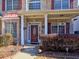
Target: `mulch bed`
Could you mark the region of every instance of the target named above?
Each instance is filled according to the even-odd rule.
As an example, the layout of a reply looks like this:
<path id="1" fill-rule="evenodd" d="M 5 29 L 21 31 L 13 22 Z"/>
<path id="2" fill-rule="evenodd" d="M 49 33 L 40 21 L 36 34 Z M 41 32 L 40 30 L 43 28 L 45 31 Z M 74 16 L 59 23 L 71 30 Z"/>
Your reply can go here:
<path id="1" fill-rule="evenodd" d="M 67 53 L 69 54 L 62 52 L 45 52 L 38 54 L 36 58 L 34 59 L 79 59 L 79 54 L 73 53 Z"/>
<path id="2" fill-rule="evenodd" d="M 19 52 L 20 46 L 16 46 L 10 45 L 11 46 L 1 47 L 0 48 L 0 59 L 11 56 L 17 53 L 18 50 Z"/>

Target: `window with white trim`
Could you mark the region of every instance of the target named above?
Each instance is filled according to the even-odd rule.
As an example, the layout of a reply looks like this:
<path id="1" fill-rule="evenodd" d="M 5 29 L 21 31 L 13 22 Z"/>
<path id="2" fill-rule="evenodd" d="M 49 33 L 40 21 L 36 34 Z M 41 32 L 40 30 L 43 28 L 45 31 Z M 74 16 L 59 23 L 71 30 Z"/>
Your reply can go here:
<path id="1" fill-rule="evenodd" d="M 12 0 L 5 0 L 7 1 L 7 5 L 5 6 L 7 6 L 7 10 L 12 10 Z"/>
<path id="2" fill-rule="evenodd" d="M 50 32 L 55 33 L 64 34 L 65 32 L 65 25 L 63 24 L 59 25 L 61 24 L 52 24 L 52 29 L 51 27 L 52 31 Z"/>
<path id="3" fill-rule="evenodd" d="M 41 5 L 40 0 L 30 0 L 29 3 L 29 10 L 37 10 L 41 9 Z"/>
<path id="4" fill-rule="evenodd" d="M 54 0 L 54 9 L 69 9 L 70 5 L 68 4 L 70 4 L 70 0 Z M 52 3 L 53 3 L 53 2 L 52 1 Z"/>
<path id="5" fill-rule="evenodd" d="M 7 9 L 6 7 L 7 12 L 9 10 L 17 10 L 21 9 L 20 0 L 6 0 L 6 5 Z"/>

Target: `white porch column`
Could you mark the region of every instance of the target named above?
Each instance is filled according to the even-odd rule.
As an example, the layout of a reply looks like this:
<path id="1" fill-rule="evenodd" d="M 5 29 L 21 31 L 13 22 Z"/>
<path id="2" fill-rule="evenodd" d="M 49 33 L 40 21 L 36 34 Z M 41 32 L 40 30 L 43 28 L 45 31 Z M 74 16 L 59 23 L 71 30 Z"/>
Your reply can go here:
<path id="1" fill-rule="evenodd" d="M 73 20 L 75 19 L 71 19 L 70 26 L 70 32 L 69 30 L 70 34 L 74 34 L 73 27 Z"/>
<path id="2" fill-rule="evenodd" d="M 2 35 L 6 34 L 5 33 L 5 25 L 3 19 L 2 21 Z"/>
<path id="3" fill-rule="evenodd" d="M 21 19 L 21 45 L 24 46 L 24 16 L 22 14 Z"/>
<path id="4" fill-rule="evenodd" d="M 48 15 L 46 13 L 45 18 L 45 34 L 48 34 L 48 16 L 47 18 Z"/>

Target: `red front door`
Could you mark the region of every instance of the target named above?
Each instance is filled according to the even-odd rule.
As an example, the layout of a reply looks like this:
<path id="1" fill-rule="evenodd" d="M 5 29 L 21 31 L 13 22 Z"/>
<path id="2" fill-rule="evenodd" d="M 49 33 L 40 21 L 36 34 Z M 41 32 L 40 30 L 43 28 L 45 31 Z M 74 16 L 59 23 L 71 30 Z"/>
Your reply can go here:
<path id="1" fill-rule="evenodd" d="M 38 43 L 38 25 L 31 25 L 31 43 Z"/>

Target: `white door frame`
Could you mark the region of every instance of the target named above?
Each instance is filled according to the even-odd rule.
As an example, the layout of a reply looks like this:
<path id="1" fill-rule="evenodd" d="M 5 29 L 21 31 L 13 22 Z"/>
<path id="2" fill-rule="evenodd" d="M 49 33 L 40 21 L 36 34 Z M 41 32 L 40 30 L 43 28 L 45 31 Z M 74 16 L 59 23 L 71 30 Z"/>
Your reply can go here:
<path id="1" fill-rule="evenodd" d="M 31 42 L 31 25 L 38 25 L 38 42 L 34 42 L 36 43 L 39 43 L 39 34 L 41 31 L 40 32 L 41 26 L 41 22 L 28 22 L 28 26 L 30 31 L 29 30 L 30 36 L 29 35 L 30 39 L 30 44 Z M 27 32 L 27 34 L 28 34 L 28 33 Z"/>

